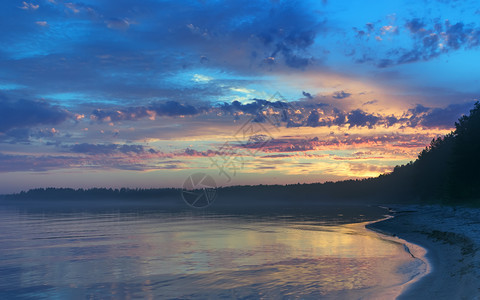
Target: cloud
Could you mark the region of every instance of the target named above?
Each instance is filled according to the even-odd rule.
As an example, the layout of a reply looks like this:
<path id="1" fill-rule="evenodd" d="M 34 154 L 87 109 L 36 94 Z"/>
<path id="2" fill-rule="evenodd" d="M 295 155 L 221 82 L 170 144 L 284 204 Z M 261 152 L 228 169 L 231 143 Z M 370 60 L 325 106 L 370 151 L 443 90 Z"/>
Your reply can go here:
<path id="1" fill-rule="evenodd" d="M 101 122 L 133 121 L 148 117 L 153 120 L 157 116 L 168 116 L 173 117 L 178 116 L 195 115 L 199 113 L 200 111 L 192 105 L 186 104 L 182 104 L 176 101 L 168 101 L 164 102 L 155 102 L 147 106 L 131 107 L 115 110 L 110 110 L 96 109 L 91 114 L 91 119 Z"/>
<path id="2" fill-rule="evenodd" d="M 323 21 L 319 22 L 318 17 L 311 13 L 309 9 L 300 3 L 278 2 L 273 5 L 268 13 L 264 10 L 268 5 L 259 0 L 258 4 L 264 7 L 256 7 L 258 13 L 255 13 L 251 23 L 243 28 L 238 28 L 240 31 L 233 30 L 241 35 L 242 40 L 248 34 L 255 37 L 260 43 L 261 48 L 254 48 L 250 50 L 258 57 L 261 52 L 266 53 L 266 55 L 260 55 L 260 59 L 270 62 L 268 65 L 282 63 L 291 68 L 304 69 L 315 61 L 313 57 L 306 55 L 308 49 L 314 44 L 316 36 L 320 32 L 325 32 L 327 27 L 325 26 Z M 269 23 L 263 23 L 261 15 L 268 17 Z"/>
<path id="3" fill-rule="evenodd" d="M 11 129 L 4 132 L 0 136 L 0 142 L 15 144 L 16 143 L 23 143 L 27 144 L 30 143 L 30 129 L 28 128 L 13 128 L 15 129 Z"/>
<path id="4" fill-rule="evenodd" d="M 80 7 L 73 3 L 65 3 L 64 5 L 74 13 L 76 14 L 80 13 Z"/>
<path id="5" fill-rule="evenodd" d="M 316 150 L 321 143 L 317 137 L 310 139 L 273 139 L 267 143 L 261 142 L 254 143 L 256 142 L 249 143 L 241 147 L 244 147 L 254 149 L 260 149 L 264 152 L 299 152 L 312 150 Z"/>
<path id="6" fill-rule="evenodd" d="M 128 29 L 132 23 L 127 19 L 113 18 L 105 21 L 107 27 L 111 29 L 124 30 Z"/>
<path id="7" fill-rule="evenodd" d="M 309 99 L 313 99 L 313 97 L 310 93 L 303 91 L 302 92 L 303 96 L 307 97 Z"/>
<path id="8" fill-rule="evenodd" d="M 287 107 L 286 102 L 280 101 L 276 101 L 272 102 L 267 100 L 261 99 L 253 99 L 253 101 L 244 104 L 236 100 L 231 103 L 223 103 L 220 107 L 221 109 L 229 112 L 236 111 L 241 111 L 247 113 L 254 114 L 266 107 L 273 107 L 280 108 Z"/>
<path id="9" fill-rule="evenodd" d="M 39 7 L 38 3 L 37 5 L 35 4 L 24 1 L 23 0 L 22 5 L 20 8 L 24 10 L 37 10 Z"/>
<path id="10" fill-rule="evenodd" d="M 178 160 L 157 160 L 161 156 L 145 157 L 141 156 L 133 158 L 127 155 L 123 156 L 114 156 L 94 155 L 85 157 L 81 157 L 68 155 L 34 155 L 8 154 L 0 153 L 0 172 L 19 172 L 26 171 L 43 172 L 51 170 L 78 168 L 83 169 L 113 169 L 137 171 L 152 170 L 175 169 L 180 169 L 185 168 L 185 162 Z"/>
<path id="11" fill-rule="evenodd" d="M 251 122 L 263 123 L 268 122 L 277 126 L 284 126 L 288 128 L 299 127 L 326 127 L 337 126 L 350 128 L 355 127 L 362 127 L 372 129 L 379 126 L 387 128 L 393 126 L 435 128 L 445 129 L 453 127 L 455 121 L 473 105 L 471 102 L 459 105 L 453 104 L 443 108 L 437 108 L 427 107 L 419 104 L 400 115 L 384 115 L 377 113 L 372 113 L 362 109 L 344 110 L 322 103 L 312 103 L 308 101 L 296 101 L 288 102 L 279 100 L 275 101 L 270 101 L 262 99 L 253 99 L 253 101 L 245 103 L 234 101 L 218 105 L 204 106 L 197 108 L 193 106 L 172 101 L 155 103 L 145 107 L 132 107 L 119 110 L 94 110 L 90 119 L 102 122 L 135 121 L 147 117 L 154 120 L 156 116 L 168 116 L 172 117 L 188 115 L 195 116 L 201 113 L 214 117 L 226 113 L 232 115 L 237 120 L 245 116 L 249 116 Z M 374 104 L 379 101 L 373 100 L 363 104 L 363 106 Z M 347 93 L 340 91 L 338 97 L 347 97 Z"/>
<path id="12" fill-rule="evenodd" d="M 377 41 L 381 41 L 383 40 L 382 36 L 394 35 L 398 35 L 398 26 L 393 26 L 394 20 L 390 20 L 390 25 L 379 26 L 375 26 L 375 24 L 370 22 L 365 24 L 364 28 L 353 27 L 353 30 L 356 34 L 356 38 L 368 40 L 372 37 Z"/>
<path id="13" fill-rule="evenodd" d="M 347 98 L 351 96 L 351 93 L 344 92 L 342 89 L 342 91 L 338 91 L 334 93 L 332 97 L 335 99 L 343 99 Z"/>
<path id="14" fill-rule="evenodd" d="M 320 121 L 320 116 L 318 112 L 319 111 L 313 110 L 308 117 L 306 122 L 306 126 L 313 127 L 317 127 L 321 125 L 322 124 Z"/>
<path id="15" fill-rule="evenodd" d="M 183 155 L 195 157 L 211 157 L 221 154 L 217 151 L 213 151 L 209 149 L 210 150 L 204 151 L 198 151 L 190 148 L 186 148 L 183 153 L 179 153 L 178 155 Z"/>
<path id="16" fill-rule="evenodd" d="M 434 108 L 426 107 L 422 105 L 418 105 L 414 108 L 407 111 L 407 125 L 411 127 L 424 126 L 422 127 L 432 128 L 449 129 L 453 127 L 455 122 L 463 115 L 468 113 L 473 106 L 473 102 L 466 102 L 468 103 L 456 104 L 451 104 L 443 108 Z"/>
<path id="17" fill-rule="evenodd" d="M 347 121 L 350 127 L 365 127 L 372 128 L 383 119 L 381 117 L 370 114 L 358 109 L 352 111 L 348 114 Z"/>
<path id="18" fill-rule="evenodd" d="M 139 47 L 154 44 L 161 47 L 168 44 L 171 49 L 182 51 L 188 48 L 188 54 L 197 57 L 205 57 L 199 62 L 214 65 L 223 64 L 239 71 L 250 71 L 261 70 L 265 68 L 283 68 L 304 69 L 319 60 L 308 52 L 313 45 L 318 34 L 328 30 L 324 20 L 306 3 L 302 2 L 274 1 L 262 0 L 248 3 L 233 1 L 226 3 L 220 7 L 212 2 L 191 3 L 187 6 L 182 3 L 173 1 L 165 1 L 161 3 L 150 1 L 135 4 L 135 10 L 117 7 L 107 4 L 99 7 L 102 16 L 117 16 L 112 18 L 107 18 L 103 21 L 111 28 L 126 29 L 133 19 L 138 19 L 142 26 L 148 26 L 148 32 L 138 32 Z M 172 64 L 178 61 L 177 51 L 171 51 L 170 58 Z M 270 60 L 273 64 L 264 64 Z M 156 32 L 153 39 L 151 32 Z M 77 11 L 81 8 L 74 6 Z M 162 19 L 161 25 L 157 20 Z M 118 17 L 121 13 L 125 16 Z"/>
<path id="19" fill-rule="evenodd" d="M 446 129 L 454 127 L 454 123 L 462 115 L 468 112 L 471 107 L 473 107 L 473 102 L 468 102 L 460 104 L 451 104 L 445 107 L 429 107 L 419 104 L 409 109 L 401 115 L 384 115 L 377 113 L 371 113 L 361 109 L 356 109 L 348 111 L 342 110 L 332 106 L 318 104 L 314 105 L 310 103 L 300 101 L 287 103 L 279 101 L 277 102 L 272 102 L 257 99 L 255 102 L 244 104 L 237 102 L 230 104 L 223 104 L 222 109 L 231 113 L 237 111 L 241 111 L 246 114 L 257 115 L 261 115 L 262 119 L 255 118 L 256 121 L 264 121 L 269 118 L 278 126 L 293 127 L 318 127 L 345 126 L 349 128 L 354 127 L 363 127 L 371 129 L 380 126 L 387 128 L 392 126 L 407 127 L 416 127 Z M 378 103 L 376 99 L 362 104 L 366 105 Z M 266 107 L 272 107 L 275 109 L 263 109 Z"/>
<path id="20" fill-rule="evenodd" d="M 375 99 L 375 100 L 368 101 L 362 104 L 365 106 L 366 105 L 370 105 L 378 103 L 378 100 Z"/>
<path id="21" fill-rule="evenodd" d="M 367 176 L 377 176 L 381 174 L 387 173 L 392 171 L 392 166 L 377 165 L 362 163 L 349 163 L 348 165 L 349 169 L 348 173 L 353 175 L 354 176 L 364 177 Z"/>
<path id="22" fill-rule="evenodd" d="M 22 144 L 29 145 L 38 140 L 42 141 L 42 143 L 46 141 L 46 144 L 54 144 L 57 142 L 51 142 L 52 139 L 57 138 L 68 137 L 70 134 L 65 134 L 61 135 L 57 129 L 53 128 L 42 128 L 38 129 L 26 128 L 14 128 L 9 130 L 8 130 L 0 135 L 0 142 L 4 143 L 17 144 Z"/>
<path id="23" fill-rule="evenodd" d="M 374 31 L 375 30 L 374 25 L 375 24 L 370 23 L 366 23 L 365 26 L 366 27 L 368 32 L 370 33 Z"/>
<path id="24" fill-rule="evenodd" d="M 265 155 L 259 157 L 261 158 L 288 158 L 293 156 L 290 154 L 274 154 L 272 155 Z"/>
<path id="25" fill-rule="evenodd" d="M 249 115 L 254 117 L 252 121 L 261 123 L 268 122 L 277 126 L 285 125 L 287 127 L 298 127 L 305 126 L 305 124 L 314 120 L 314 116 L 310 116 L 310 121 L 308 121 L 309 115 L 314 114 L 316 110 L 320 110 L 324 107 L 328 107 L 329 105 L 325 103 L 319 103 L 308 101 L 284 101 L 283 97 L 278 98 L 283 100 L 270 101 L 262 99 L 253 99 L 253 101 L 248 103 L 241 103 L 238 101 L 234 101 L 231 103 L 224 103 L 217 108 L 224 112 L 234 115 L 238 119 L 240 115 Z"/>
<path id="26" fill-rule="evenodd" d="M 20 5 L 2 5 L 1 10 L 11 17 L 0 20 L 0 27 L 10 29 L 10 34 L 0 35 L 0 42 L 3 46 L 0 55 L 0 68 L 39 95 L 82 91 L 89 94 L 92 102 L 115 99 L 124 102 L 130 101 L 129 106 L 138 106 L 139 99 L 152 99 L 173 100 L 185 103 L 193 103 L 199 99 L 218 100 L 223 95 L 225 82 L 196 87 L 171 79 L 188 71 L 199 72 L 198 68 L 220 69 L 233 74 L 263 74 L 269 70 L 300 69 L 321 64 L 324 54 L 318 53 L 314 47 L 316 39 L 331 29 L 326 25 L 325 17 L 311 7 L 309 3 L 261 0 L 246 4 L 238 1 L 231 1 L 221 6 L 215 3 L 207 1 L 186 4 L 175 1 L 158 2 L 149 0 L 138 2 L 124 1 L 114 3 L 104 2 L 90 5 L 80 2 L 58 1 L 44 4 L 33 13 L 22 10 L 36 8 L 38 1 L 26 2 Z M 263 60 L 273 56 L 275 64 L 266 66 Z M 79 104 L 73 98 L 72 105 Z M 14 27 L 11 20 L 16 20 Z"/>
<path id="27" fill-rule="evenodd" d="M 393 64 L 400 64 L 411 63 L 419 61 L 427 61 L 442 54 L 458 50 L 464 48 L 477 48 L 480 44 L 480 28 L 473 25 L 474 24 L 467 25 L 462 22 L 452 23 L 448 20 L 443 23 L 426 24 L 421 20 L 416 18 L 407 22 L 405 26 L 408 29 L 413 40 L 413 47 L 409 49 L 402 48 L 391 51 L 391 53 L 396 54 L 397 58 L 390 64 L 379 64 L 379 67 L 387 67 Z"/>
<path id="28" fill-rule="evenodd" d="M 380 29 L 375 29 L 373 25 L 367 26 L 365 30 L 354 28 L 357 38 L 362 40 L 366 43 L 356 49 L 360 56 L 355 58 L 356 63 L 371 63 L 375 65 L 379 68 L 385 68 L 397 65 L 431 60 L 443 54 L 462 49 L 466 49 L 477 48 L 480 44 L 480 28 L 473 23 L 467 24 L 461 21 L 454 23 L 448 20 L 439 23 L 440 18 L 434 18 L 433 22 L 424 18 L 415 17 L 406 21 L 404 25 L 405 30 L 402 44 L 393 43 L 389 43 L 375 49 L 368 47 L 369 36 L 374 36 L 377 41 L 385 40 L 385 36 L 392 40 L 393 35 L 399 35 L 398 27 L 392 24 L 380 27 Z M 391 44 L 398 45 L 394 47 L 390 47 Z"/>
<path id="29" fill-rule="evenodd" d="M 393 115 L 389 116 L 384 117 L 385 123 L 387 127 L 389 127 L 394 126 L 394 125 L 399 123 L 399 118 L 398 118 Z"/>
<path id="30" fill-rule="evenodd" d="M 193 78 L 191 79 L 195 82 L 208 82 L 212 80 L 213 80 L 213 78 L 205 75 L 199 74 L 194 74 Z M 207 59 L 204 57 L 200 58 L 203 59 Z"/>
<path id="31" fill-rule="evenodd" d="M 386 147 L 393 148 L 406 149 L 411 148 L 416 149 L 424 147 L 431 141 L 431 136 L 419 134 L 391 134 L 375 135 L 368 136 L 356 135 L 319 137 L 309 138 L 282 138 L 274 139 L 265 144 L 261 142 L 255 143 L 251 143 L 241 146 L 254 149 L 258 149 L 265 153 L 283 153 L 298 152 L 319 151 L 329 149 L 342 149 L 363 147 L 377 149 L 380 145 L 385 151 Z M 277 157 L 274 155 L 268 155 L 265 157 Z"/>
<path id="32" fill-rule="evenodd" d="M 53 169 L 57 169 L 66 168 L 79 163 L 74 157 L 61 156 L 42 156 L 38 157 L 31 155 L 16 155 L 6 154 L 0 153 L 0 172 L 6 172 L 29 171 L 45 171 Z"/>
<path id="33" fill-rule="evenodd" d="M 393 60 L 389 59 L 382 59 L 377 63 L 377 67 L 380 68 L 386 68 L 391 66 L 395 64 L 395 62 Z"/>
<path id="34" fill-rule="evenodd" d="M 194 115 L 200 112 L 197 109 L 191 105 L 187 104 L 182 104 L 176 101 L 167 101 L 165 102 L 157 102 L 151 105 L 149 108 L 154 111 L 158 115 L 176 116 L 187 115 Z"/>
<path id="35" fill-rule="evenodd" d="M 147 153 L 154 154 L 160 153 L 159 152 L 151 148 L 147 150 L 141 145 L 131 145 L 125 144 L 121 145 L 117 144 L 98 144 L 83 143 L 79 144 L 75 144 L 70 146 L 64 146 L 70 151 L 74 153 L 79 153 L 91 155 L 107 155 L 118 154 L 135 155 Z"/>
<path id="36" fill-rule="evenodd" d="M 57 106 L 54 106 L 46 102 L 22 99 L 18 100 L 10 100 L 0 95 L 0 134 L 14 128 L 20 128 L 33 127 L 41 125 L 57 125 L 67 120 L 71 114 L 67 111 Z"/>
<path id="37" fill-rule="evenodd" d="M 303 69 L 305 69 L 313 60 L 313 58 L 303 57 L 295 53 L 292 49 L 288 47 L 283 44 L 278 44 L 277 46 L 277 50 L 275 50 L 269 58 L 274 58 L 280 53 L 283 55 L 284 59 L 286 65 L 292 68 Z"/>
<path id="38" fill-rule="evenodd" d="M 109 169 L 132 170 L 138 171 L 147 170 L 177 169 L 186 167 L 183 161 L 170 159 L 175 155 L 169 153 L 164 153 L 142 145 L 134 144 L 98 144 L 83 143 L 71 145 L 55 145 L 64 152 L 69 152 L 64 154 L 37 155 L 35 154 L 5 154 L 0 152 L 0 172 L 33 171 L 38 171 L 40 172 L 59 169 L 79 168 L 92 169 Z"/>
<path id="39" fill-rule="evenodd" d="M 127 121 L 131 121 L 138 120 L 144 118 L 148 116 L 147 109 L 146 107 L 129 107 L 124 109 L 114 110 L 109 110 L 97 109 L 92 112 L 90 117 L 92 120 L 96 120 L 100 122 L 110 122 Z"/>
<path id="40" fill-rule="evenodd" d="M 378 125 L 388 126 L 392 126 L 395 124 L 391 124 L 391 119 L 388 123 L 385 117 L 378 115 L 368 113 L 360 109 L 356 109 L 349 112 L 344 111 L 334 108 L 330 111 L 324 110 L 323 109 L 322 114 L 315 110 L 311 111 L 307 118 L 306 122 L 300 124 L 298 123 L 296 124 L 299 126 L 318 127 L 325 126 L 337 126 L 360 127 L 364 127 L 373 128 Z"/>
<path id="41" fill-rule="evenodd" d="M 419 32 L 426 32 L 425 28 L 424 30 L 425 24 L 419 18 L 415 18 L 406 22 L 405 26 L 412 34 L 416 34 Z"/>
<path id="42" fill-rule="evenodd" d="M 277 126 L 284 125 L 289 128 L 296 127 L 349 126 L 350 127 L 365 127 L 372 128 L 378 125 L 382 125 L 391 126 L 395 125 L 391 117 L 386 118 L 379 115 L 371 114 L 359 109 L 349 111 L 344 111 L 321 103 L 295 102 L 284 102 L 280 101 L 272 102 L 265 100 L 257 99 L 253 102 L 243 104 L 237 101 L 232 102 L 231 104 L 225 103 L 220 107 L 222 110 L 233 114 L 238 111 L 252 115 L 257 116 L 253 121 L 260 122 L 265 122 L 269 117 Z M 338 92 L 340 97 L 348 97 L 350 94 L 343 92 Z"/>

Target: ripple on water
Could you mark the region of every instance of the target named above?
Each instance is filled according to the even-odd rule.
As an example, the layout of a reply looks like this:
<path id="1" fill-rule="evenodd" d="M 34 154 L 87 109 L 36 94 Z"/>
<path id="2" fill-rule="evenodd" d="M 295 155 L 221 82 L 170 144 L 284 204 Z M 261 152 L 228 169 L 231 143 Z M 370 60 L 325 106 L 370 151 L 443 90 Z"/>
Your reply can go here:
<path id="1" fill-rule="evenodd" d="M 418 262 L 404 251 L 403 245 L 382 239 L 375 233 L 365 230 L 364 224 L 348 224 L 382 217 L 368 214 L 367 208 L 358 209 L 357 214 L 341 213 L 342 208 L 328 215 L 319 207 L 316 211 L 260 214 L 256 213 L 228 214 L 180 212 L 169 212 L 157 210 L 103 211 L 86 210 L 73 212 L 49 212 L 7 209 L 0 209 L 0 278 L 0 298 L 16 297 L 25 298 L 125 298 L 130 297 L 151 298 L 260 298 L 309 298 L 349 296 L 358 298 L 397 286 L 411 279 L 420 267 Z"/>

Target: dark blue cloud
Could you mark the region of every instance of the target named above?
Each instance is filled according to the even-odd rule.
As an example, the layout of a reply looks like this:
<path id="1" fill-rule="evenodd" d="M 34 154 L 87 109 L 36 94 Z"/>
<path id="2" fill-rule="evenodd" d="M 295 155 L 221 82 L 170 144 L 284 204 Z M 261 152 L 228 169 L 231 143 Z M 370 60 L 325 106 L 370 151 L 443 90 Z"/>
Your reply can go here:
<path id="1" fill-rule="evenodd" d="M 335 99 L 343 99 L 347 98 L 351 96 L 351 93 L 344 92 L 342 89 L 342 91 L 338 91 L 334 93 L 332 97 Z"/>
<path id="2" fill-rule="evenodd" d="M 418 115 L 426 112 L 429 111 L 430 108 L 426 107 L 425 106 L 421 104 L 418 104 L 413 108 L 408 109 L 408 113 L 411 114 L 416 117 Z"/>
<path id="3" fill-rule="evenodd" d="M 286 122 L 285 127 L 328 127 L 335 126 L 360 127 L 374 128 L 380 126 L 388 128 L 393 126 L 435 128 L 446 129 L 453 128 L 455 122 L 459 117 L 468 112 L 471 107 L 473 107 L 473 102 L 458 104 L 451 104 L 442 108 L 438 108 L 427 107 L 419 104 L 414 107 L 407 110 L 402 116 L 386 115 L 371 113 L 358 109 L 346 111 L 335 108 L 328 110 L 324 110 L 322 115 L 316 109 L 309 112 L 302 107 L 304 117 L 295 122 L 291 120 Z"/>
<path id="4" fill-rule="evenodd" d="M 452 22 L 444 17 L 427 17 L 431 12 L 422 12 L 420 9 L 418 16 L 405 20 L 402 25 L 398 25 L 398 21 L 396 17 L 388 21 L 389 25 L 381 26 L 377 26 L 372 23 L 368 23 L 364 29 L 353 28 L 356 36 L 357 42 L 354 49 L 357 54 L 354 59 L 358 63 L 370 63 L 375 65 L 380 68 L 385 68 L 397 65 L 424 61 L 428 61 L 444 54 L 463 49 L 468 49 L 477 48 L 480 44 L 480 28 L 477 24 L 466 21 L 461 18 L 454 22 Z M 448 15 L 459 17 L 457 12 L 453 12 Z M 435 5 L 436 9 L 444 6 L 442 5 Z M 375 47 L 371 42 L 375 41 Z"/>
<path id="5" fill-rule="evenodd" d="M 389 59 L 381 59 L 377 64 L 378 67 L 381 68 L 385 68 L 393 65 L 396 63 L 393 60 Z M 356 61 L 359 62 L 364 62 L 362 61 Z"/>
<path id="6" fill-rule="evenodd" d="M 216 2 L 182 1 L 140 1 L 122 0 L 113 2 L 103 1 L 72 2 L 56 1 L 28 2 L 28 9 L 22 9 L 22 2 L 4 2 L 0 4 L 2 33 L 0 37 L 0 69 L 13 82 L 26 87 L 35 98 L 42 98 L 66 105 L 71 109 L 89 103 L 89 108 L 80 113 L 87 114 L 93 109 L 100 108 L 92 114 L 101 119 L 110 116 L 112 120 L 133 120 L 146 117 L 146 109 L 152 109 L 159 115 L 195 115 L 201 102 L 216 101 L 230 91 L 229 86 L 235 79 L 224 79 L 220 82 L 193 84 L 190 78 L 182 75 L 190 70 L 207 69 L 252 75 L 272 71 L 288 69 L 304 69 L 321 62 L 323 54 L 318 57 L 313 47 L 317 38 L 329 30 L 323 17 L 306 2 L 236 1 L 227 1 L 220 5 Z M 60 95 L 82 93 L 84 99 L 68 98 Z M 148 108 L 148 103 L 158 100 L 162 103 Z M 265 65 L 265 60 L 272 61 L 271 65 Z M 34 10 L 30 4 L 39 5 Z M 181 107 L 174 102 L 183 102 Z M 123 115 L 115 114 L 118 109 Z"/>
<path id="7" fill-rule="evenodd" d="M 429 128 L 435 128 L 448 129 L 453 127 L 455 122 L 463 115 L 469 112 L 469 111 L 473 106 L 474 102 L 465 102 L 467 103 L 455 104 L 451 104 L 444 107 L 436 107 L 438 108 L 427 107 L 420 104 L 416 105 L 415 107 L 408 110 L 403 117 L 398 119 L 399 122 L 409 127 L 417 127 L 419 126 Z"/>
<path id="8" fill-rule="evenodd" d="M 371 114 L 359 109 L 353 110 L 349 112 L 344 111 L 334 108 L 331 112 L 323 111 L 329 116 L 326 118 L 321 116 L 318 111 L 315 110 L 310 112 L 306 121 L 301 125 L 309 127 L 337 126 L 360 127 L 365 127 L 372 128 L 378 125 L 386 125 L 385 119 L 382 116 L 378 115 Z M 391 126 L 395 124 L 390 124 L 387 126 Z"/>
<path id="9" fill-rule="evenodd" d="M 287 109 L 290 107 L 288 103 L 280 100 L 274 101 L 270 101 L 262 99 L 251 99 L 254 101 L 244 104 L 238 101 L 234 101 L 231 103 L 224 103 L 219 106 L 220 109 L 227 112 L 232 113 L 236 111 L 240 111 L 246 113 L 254 115 L 259 113 L 263 110 L 269 107 L 279 109 Z"/>
<path id="10" fill-rule="evenodd" d="M 131 1 L 96 2 L 91 5 L 77 2 L 41 2 L 37 10 L 30 12 L 20 9 L 16 3 L 2 3 L 1 8 L 5 15 L 0 22 L 3 28 L 10 28 L 11 34 L 3 35 L 0 39 L 3 45 L 8 45 L 7 54 L 21 59 L 59 54 L 66 59 L 82 59 L 86 65 L 93 66 L 115 68 L 107 62 L 116 60 L 124 62 L 123 69 L 131 71 L 149 61 L 156 70 L 178 70 L 184 67 L 195 67 L 194 61 L 205 64 L 229 66 L 233 68 L 254 70 L 262 67 L 262 63 L 266 57 L 275 57 L 275 64 L 296 68 L 303 68 L 312 62 L 308 50 L 313 45 L 318 34 L 328 30 L 323 21 L 307 2 L 289 1 L 272 2 L 267 0 L 250 2 L 238 1 L 227 1 L 219 5 L 215 2 L 179 1 Z M 25 41 L 35 41 L 35 46 L 28 46 Z M 183 58 L 178 56 L 178 52 L 185 52 Z M 45 22 L 46 26 L 38 25 L 38 21 Z M 101 56 L 108 61 L 99 60 Z M 137 61 L 130 59 L 136 57 Z"/>
<path id="11" fill-rule="evenodd" d="M 328 126 L 334 125 L 338 126 L 342 126 L 346 124 L 347 122 L 347 113 L 336 108 L 335 107 L 333 111 L 334 115 L 334 119 L 331 123 L 327 123 Z"/>
<path id="12" fill-rule="evenodd" d="M 319 111 L 313 110 L 308 117 L 306 122 L 306 126 L 311 127 L 317 127 L 321 125 L 320 119 L 319 121 L 320 116 L 318 112 Z"/>
<path id="13" fill-rule="evenodd" d="M 396 117 L 392 115 L 393 116 L 387 116 L 383 119 L 385 119 L 385 123 L 387 127 L 390 127 L 398 123 L 399 123 L 399 119 Z"/>
<path id="14" fill-rule="evenodd" d="M 413 63 L 419 61 L 427 61 L 440 55 L 461 49 L 477 48 L 480 44 L 480 28 L 473 24 L 467 24 L 461 22 L 451 23 L 448 19 L 443 23 L 439 22 L 428 24 L 418 18 L 414 18 L 406 23 L 405 26 L 409 31 L 414 45 L 410 48 L 403 47 L 396 49 L 390 51 L 392 58 L 381 59 L 377 66 L 381 68 L 397 64 Z"/>
<path id="15" fill-rule="evenodd" d="M 442 128 L 452 128 L 454 123 L 463 115 L 468 113 L 469 109 L 473 107 L 472 101 L 467 103 L 457 104 L 451 104 L 443 108 L 433 108 L 428 111 L 422 118 L 420 124 L 423 126 L 433 128 L 431 127 Z"/>
<path id="16" fill-rule="evenodd" d="M 168 101 L 164 102 L 159 102 L 152 104 L 149 108 L 154 111 L 156 112 L 156 114 L 161 116 L 164 115 L 170 116 L 189 115 L 194 115 L 198 113 L 199 112 L 196 108 L 191 105 L 186 104 L 182 104 L 178 102 L 174 101 Z"/>
<path id="17" fill-rule="evenodd" d="M 97 120 L 101 122 L 106 121 L 118 122 L 119 121 L 134 121 L 148 116 L 147 108 L 143 107 L 129 107 L 124 109 L 116 110 L 107 110 L 97 109 L 92 112 L 92 116 Z"/>
<path id="18" fill-rule="evenodd" d="M 154 112 L 159 116 L 167 116 L 171 117 L 183 115 L 189 115 L 194 116 L 200 113 L 216 114 L 220 111 L 239 118 L 238 111 L 250 117 L 252 122 L 264 123 L 268 121 L 276 126 L 295 127 L 305 127 L 340 126 L 373 128 L 377 126 L 391 127 L 396 125 L 410 127 L 415 127 L 419 126 L 431 128 L 452 128 L 455 121 L 472 106 L 472 103 L 452 104 L 444 108 L 433 108 L 419 104 L 409 109 L 401 116 L 375 114 L 359 109 L 349 110 L 342 110 L 323 103 L 313 103 L 306 101 L 287 102 L 283 101 L 270 101 L 262 99 L 252 99 L 252 102 L 244 103 L 237 101 L 198 108 L 171 101 L 143 107 L 133 107 L 120 110 L 95 110 L 92 114 L 98 121 L 103 122 L 134 121 L 148 117 Z M 336 95 L 337 99 L 346 98 L 351 94 L 341 91 Z M 364 103 L 364 105 L 375 104 L 377 99 Z"/>
<path id="19" fill-rule="evenodd" d="M 4 133 L 15 128 L 26 128 L 44 125 L 51 125 L 49 126 L 57 125 L 67 120 L 71 114 L 67 111 L 57 106 L 54 106 L 46 102 L 22 99 L 18 100 L 10 100 L 0 95 L 0 133 Z"/>
<path id="20" fill-rule="evenodd" d="M 359 109 L 358 109 L 351 111 L 348 115 L 348 119 L 347 123 L 348 123 L 350 127 L 365 127 L 372 128 L 378 124 L 382 119 L 381 117 L 371 114 L 365 112 Z"/>
<path id="21" fill-rule="evenodd" d="M 15 144 L 16 143 L 22 143 L 29 144 L 30 142 L 30 129 L 28 128 L 15 128 L 13 129 L 7 130 L 7 131 L 2 134 L 4 135 L 0 135 L 0 142 L 7 143 Z"/>
<path id="22" fill-rule="evenodd" d="M 406 22 L 405 26 L 411 33 L 415 34 L 422 30 L 425 31 L 424 26 L 425 28 L 425 24 L 419 18 L 415 18 Z"/>
<path id="23" fill-rule="evenodd" d="M 303 91 L 302 92 L 303 96 L 307 97 L 309 99 L 313 99 L 313 97 L 310 93 Z"/>

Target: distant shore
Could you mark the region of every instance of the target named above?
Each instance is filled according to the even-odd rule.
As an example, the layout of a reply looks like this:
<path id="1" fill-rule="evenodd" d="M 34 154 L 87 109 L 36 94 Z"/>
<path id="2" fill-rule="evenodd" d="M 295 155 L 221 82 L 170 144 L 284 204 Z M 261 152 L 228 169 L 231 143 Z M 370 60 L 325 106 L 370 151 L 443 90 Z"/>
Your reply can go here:
<path id="1" fill-rule="evenodd" d="M 368 225 L 367 228 L 395 236 L 423 247 L 427 250 L 426 258 L 431 265 L 430 272 L 415 282 L 407 286 L 398 299 L 480 299 L 480 208 L 451 207 L 436 205 L 423 206 L 417 205 L 401 206 L 390 206 L 395 217 Z"/>

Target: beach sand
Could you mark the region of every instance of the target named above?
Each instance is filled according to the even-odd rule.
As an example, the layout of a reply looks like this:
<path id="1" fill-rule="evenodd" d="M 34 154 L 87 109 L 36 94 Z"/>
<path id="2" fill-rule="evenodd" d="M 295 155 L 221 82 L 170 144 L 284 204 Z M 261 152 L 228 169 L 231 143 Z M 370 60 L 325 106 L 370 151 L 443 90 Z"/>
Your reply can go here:
<path id="1" fill-rule="evenodd" d="M 450 207 L 437 205 L 421 206 L 390 206 L 395 217 L 367 225 L 367 228 L 386 234 L 393 235 L 412 243 L 419 245 L 427 250 L 426 256 L 429 266 L 427 274 L 405 287 L 398 299 L 480 299 L 480 208 Z M 422 255 L 415 252 L 419 249 L 410 249 L 413 255 Z"/>

